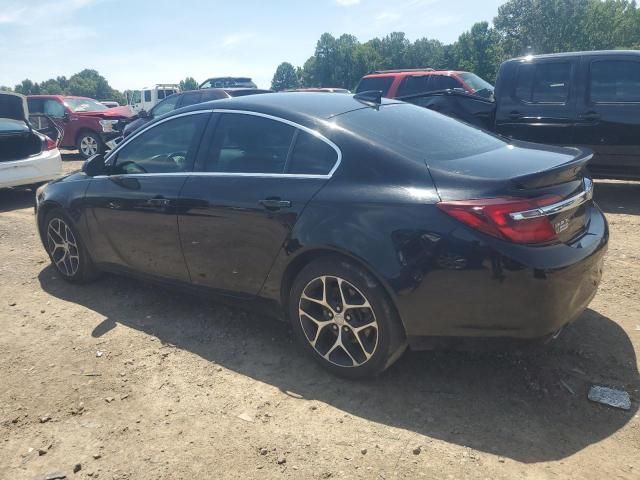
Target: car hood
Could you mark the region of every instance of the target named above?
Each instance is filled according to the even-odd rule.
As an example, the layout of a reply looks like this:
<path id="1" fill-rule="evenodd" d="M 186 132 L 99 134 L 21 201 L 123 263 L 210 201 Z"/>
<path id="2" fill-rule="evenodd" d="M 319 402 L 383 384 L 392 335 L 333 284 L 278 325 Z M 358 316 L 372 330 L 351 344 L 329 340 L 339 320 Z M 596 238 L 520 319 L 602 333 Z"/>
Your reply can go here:
<path id="1" fill-rule="evenodd" d="M 74 114 L 80 116 L 84 116 L 97 117 L 105 119 L 120 119 L 124 118 L 126 119 L 130 118 L 134 116 L 134 114 L 128 106 L 118 106 L 120 107 L 115 107 L 104 110 L 98 111 L 78 112 L 74 112 Z"/>
<path id="2" fill-rule="evenodd" d="M 4 92 L 0 92 L 0 118 L 9 119 L 26 123 L 29 115 L 26 97 L 16 93 L 2 91 Z"/>

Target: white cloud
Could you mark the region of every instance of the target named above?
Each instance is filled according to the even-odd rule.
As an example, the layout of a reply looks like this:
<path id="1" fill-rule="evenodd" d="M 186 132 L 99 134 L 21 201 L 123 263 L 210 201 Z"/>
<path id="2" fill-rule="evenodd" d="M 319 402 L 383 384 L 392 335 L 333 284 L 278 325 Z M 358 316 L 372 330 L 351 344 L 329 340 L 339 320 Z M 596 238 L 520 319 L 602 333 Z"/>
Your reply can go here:
<path id="1" fill-rule="evenodd" d="M 338 5 L 341 6 L 346 7 L 356 5 L 360 3 L 362 1 L 360 0 L 335 0 Z"/>

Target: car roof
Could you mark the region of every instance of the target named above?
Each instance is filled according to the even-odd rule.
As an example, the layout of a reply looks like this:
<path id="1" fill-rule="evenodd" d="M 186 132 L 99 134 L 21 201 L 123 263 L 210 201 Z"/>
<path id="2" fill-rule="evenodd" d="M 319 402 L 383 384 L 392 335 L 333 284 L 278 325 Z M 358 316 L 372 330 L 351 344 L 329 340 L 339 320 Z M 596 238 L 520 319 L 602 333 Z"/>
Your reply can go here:
<path id="1" fill-rule="evenodd" d="M 640 55 L 640 50 L 599 50 L 594 51 L 584 51 L 566 52 L 523 56 L 510 59 L 505 62 L 512 62 L 526 60 L 530 60 L 550 58 L 564 58 L 568 57 L 593 56 L 626 55 Z"/>
<path id="2" fill-rule="evenodd" d="M 28 95 L 27 98 L 33 98 L 35 99 L 40 98 L 45 99 L 49 98 L 50 99 L 52 98 L 64 100 L 62 99 L 84 99 L 95 100 L 91 98 L 83 96 L 63 95 L 55 95 L 51 94 L 53 95 Z"/>
<path id="3" fill-rule="evenodd" d="M 183 113 L 190 111 L 205 110 L 214 108 L 219 109 L 244 110 L 272 115 L 301 123 L 306 123 L 310 121 L 325 120 L 344 113 L 363 108 L 372 108 L 355 99 L 353 95 L 337 95 L 333 93 L 315 92 L 280 92 L 278 93 L 260 94 L 216 100 L 183 108 L 175 111 Z M 382 99 L 382 104 L 391 104 L 399 102 L 387 99 Z"/>
<path id="4" fill-rule="evenodd" d="M 363 78 L 401 77 L 408 76 L 436 75 L 449 75 L 453 74 L 466 73 L 466 72 L 455 70 L 434 70 L 419 70 L 389 71 L 385 71 L 373 72 L 364 76 Z"/>

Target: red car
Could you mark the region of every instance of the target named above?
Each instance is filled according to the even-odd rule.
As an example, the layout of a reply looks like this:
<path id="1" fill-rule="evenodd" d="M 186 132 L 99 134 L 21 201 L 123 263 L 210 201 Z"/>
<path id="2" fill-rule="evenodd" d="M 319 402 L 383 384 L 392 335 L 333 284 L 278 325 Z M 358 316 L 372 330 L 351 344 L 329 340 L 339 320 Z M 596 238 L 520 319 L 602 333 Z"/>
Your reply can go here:
<path id="1" fill-rule="evenodd" d="M 121 131 L 133 116 L 128 106 L 110 108 L 93 99 L 84 97 L 53 95 L 32 95 L 27 97 L 28 107 L 30 114 L 38 113 L 46 115 L 54 119 L 64 131 L 60 146 L 62 148 L 78 149 L 82 157 L 88 158 L 97 153 L 105 153 L 107 142 L 122 135 Z"/>
<path id="2" fill-rule="evenodd" d="M 383 92 L 382 96 L 388 98 L 398 98 L 410 95 L 440 90 L 458 89 L 487 98 L 492 98 L 494 89 L 492 85 L 473 73 L 463 71 L 441 70 L 436 70 L 429 68 L 421 69 L 405 69 L 376 71 L 363 77 L 356 88 L 356 93 L 375 90 Z"/>

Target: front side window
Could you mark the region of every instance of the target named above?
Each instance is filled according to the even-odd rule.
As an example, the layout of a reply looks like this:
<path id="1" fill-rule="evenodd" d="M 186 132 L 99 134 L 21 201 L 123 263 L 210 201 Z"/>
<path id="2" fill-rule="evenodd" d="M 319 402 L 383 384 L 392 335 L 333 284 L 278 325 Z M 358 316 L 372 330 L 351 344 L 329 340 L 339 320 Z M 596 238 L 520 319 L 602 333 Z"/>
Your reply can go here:
<path id="1" fill-rule="evenodd" d="M 295 129 L 287 124 L 258 116 L 242 114 L 223 114 L 219 120 L 214 136 L 213 142 L 204 167 L 205 171 L 214 172 L 259 173 L 274 174 L 283 173 Z"/>
<path id="2" fill-rule="evenodd" d="M 145 90 L 144 93 L 144 101 L 147 102 L 151 102 L 151 91 L 149 90 Z"/>
<path id="3" fill-rule="evenodd" d="M 592 102 L 597 103 L 611 103 L 640 102 L 640 62 L 620 60 L 595 61 L 591 63 L 590 72 L 590 97 Z"/>
<path id="4" fill-rule="evenodd" d="M 287 173 L 298 174 L 328 175 L 331 171 L 338 159 L 336 151 L 328 144 L 324 141 L 313 135 L 304 131 L 300 130 L 297 136 L 295 145 L 289 163 Z"/>
<path id="5" fill-rule="evenodd" d="M 170 119 L 153 127 L 136 137 L 118 151 L 113 172 L 115 174 L 168 173 L 188 172 L 192 170 L 196 145 L 198 140 L 197 135 L 208 115 L 200 113 Z"/>
<path id="6" fill-rule="evenodd" d="M 158 117 L 174 110 L 175 110 L 179 97 L 178 95 L 174 95 L 157 104 L 151 111 L 152 118 Z"/>
<path id="7" fill-rule="evenodd" d="M 63 105 L 59 102 L 55 100 L 45 100 L 44 105 L 44 114 L 54 118 L 63 118 L 65 113 L 65 109 Z"/>
<path id="8" fill-rule="evenodd" d="M 430 83 L 430 89 L 434 91 L 439 90 L 463 88 L 459 81 L 452 77 L 444 75 L 434 75 Z"/>

